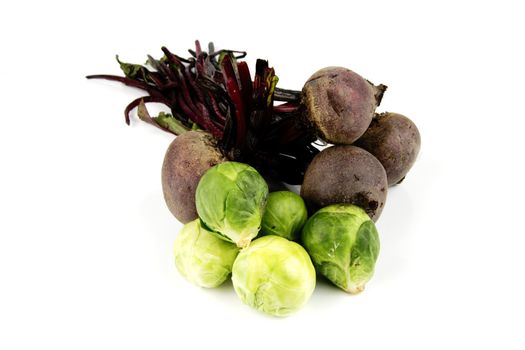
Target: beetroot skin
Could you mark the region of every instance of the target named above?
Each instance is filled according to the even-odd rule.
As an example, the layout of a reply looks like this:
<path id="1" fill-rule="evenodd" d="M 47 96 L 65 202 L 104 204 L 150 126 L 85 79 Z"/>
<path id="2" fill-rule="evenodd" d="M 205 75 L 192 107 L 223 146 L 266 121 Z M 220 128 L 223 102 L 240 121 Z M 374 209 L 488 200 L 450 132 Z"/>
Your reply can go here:
<path id="1" fill-rule="evenodd" d="M 227 160 L 217 148 L 215 139 L 208 133 L 200 131 L 187 131 L 175 138 L 166 152 L 162 168 L 162 185 L 164 197 L 167 205 L 172 214 L 182 223 L 186 223 L 196 219 L 198 216 L 195 204 L 195 194 L 198 183 L 203 174 L 211 167 Z"/>
<path id="2" fill-rule="evenodd" d="M 325 149 L 314 157 L 306 172 L 301 189 L 301 195 L 304 199 L 310 211 L 315 211 L 330 204 L 347 203 L 354 204 L 365 210 L 372 220 L 377 221 L 384 207 L 388 189 L 386 172 L 380 162 L 370 153 L 358 147 L 347 145 L 337 145 Z"/>
<path id="3" fill-rule="evenodd" d="M 303 95 L 303 104 L 306 110 L 306 119 L 316 131 L 318 137 L 330 143 L 337 144 L 351 144 L 359 138 L 367 129 L 381 100 L 383 94 L 386 89 L 384 85 L 375 86 L 351 70 L 341 67 L 328 67 L 318 71 L 311 76 L 305 84 L 302 91 Z"/>
<path id="4" fill-rule="evenodd" d="M 378 114 L 373 120 L 369 128 L 365 133 L 355 144 L 373 154 L 381 163 L 386 171 L 389 186 L 400 183 L 404 178 L 413 165 L 420 150 L 421 140 L 420 134 L 415 124 L 408 118 L 400 114 L 387 112 L 387 113 Z"/>

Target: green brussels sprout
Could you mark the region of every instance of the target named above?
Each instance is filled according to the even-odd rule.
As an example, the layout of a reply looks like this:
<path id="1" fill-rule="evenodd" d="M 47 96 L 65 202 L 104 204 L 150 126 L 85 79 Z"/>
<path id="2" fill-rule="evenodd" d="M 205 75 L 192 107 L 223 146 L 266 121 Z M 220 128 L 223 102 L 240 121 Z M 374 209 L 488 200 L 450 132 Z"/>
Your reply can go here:
<path id="1" fill-rule="evenodd" d="M 301 230 L 307 219 L 307 210 L 303 199 L 298 195 L 289 191 L 277 191 L 269 194 L 268 199 L 262 220 L 261 232 L 264 234 L 281 236 L 287 239 L 297 241 L 299 237 Z"/>
<path id="2" fill-rule="evenodd" d="M 334 204 L 319 210 L 308 220 L 303 228 L 302 235 L 303 244 L 310 255 L 317 270 L 337 286 L 345 291 L 353 294 L 361 292 L 373 274 L 380 247 L 378 234 L 374 223 L 364 210 L 354 205 L 346 204 Z"/>
<path id="3" fill-rule="evenodd" d="M 268 194 L 268 187 L 265 181 L 259 173 L 249 165 L 236 162 L 224 162 L 209 169 L 200 180 L 196 192 L 196 206 L 199 217 L 206 226 L 227 241 L 233 242 L 240 247 L 246 247 L 252 239 L 256 237 L 260 229 L 263 214 Z"/>
<path id="4" fill-rule="evenodd" d="M 306 251 L 299 244 L 287 240 L 279 236 L 269 235 L 254 240 L 249 247 L 242 250 L 235 261 L 232 270 L 232 280 L 234 288 L 237 294 L 244 303 L 254 308 L 274 316 L 286 316 L 300 309 L 309 299 L 315 287 L 316 279 L 315 269 Z"/>
<path id="5" fill-rule="evenodd" d="M 234 244 L 225 241 L 217 237 L 200 225 L 199 218 L 186 224 L 179 233 L 175 239 L 174 248 L 176 267 L 185 278 L 196 285 L 207 288 L 213 288 L 219 286 L 227 279 L 231 272 L 233 264 L 239 250 Z"/>

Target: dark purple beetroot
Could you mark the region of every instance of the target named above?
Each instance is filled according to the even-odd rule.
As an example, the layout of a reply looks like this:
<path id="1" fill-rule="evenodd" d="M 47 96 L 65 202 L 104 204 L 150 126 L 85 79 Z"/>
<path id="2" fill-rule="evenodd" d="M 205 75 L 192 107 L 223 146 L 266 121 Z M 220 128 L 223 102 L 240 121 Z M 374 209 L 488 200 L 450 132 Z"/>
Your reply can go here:
<path id="1" fill-rule="evenodd" d="M 186 223 L 196 219 L 198 217 L 195 205 L 195 194 L 196 188 L 201 177 L 208 169 L 217 164 L 228 160 L 222 154 L 217 147 L 216 141 L 209 133 L 198 131 L 187 131 L 177 137 L 170 145 L 165 155 L 162 170 L 162 186 L 165 200 L 168 207 L 172 214 L 182 223 Z"/>
<path id="2" fill-rule="evenodd" d="M 303 97 L 302 102 L 306 109 L 306 118 L 316 131 L 318 137 L 330 143 L 339 144 L 351 144 L 359 138 L 367 129 L 381 100 L 383 94 L 386 89 L 384 85 L 375 86 L 351 70 L 341 67 L 328 67 L 318 71 L 311 76 L 305 84 L 302 91 Z"/>
<path id="3" fill-rule="evenodd" d="M 325 149 L 314 157 L 306 172 L 301 189 L 301 195 L 312 212 L 331 204 L 350 203 L 359 206 L 364 209 L 373 221 L 377 221 L 385 204 L 388 187 L 386 173 L 380 162 L 370 153 L 358 147 L 350 145 L 337 145 Z"/>
<path id="4" fill-rule="evenodd" d="M 416 159 L 420 149 L 421 141 L 420 134 L 415 124 L 408 118 L 400 114 L 387 112 L 387 113 L 378 114 L 371 123 L 369 128 L 361 138 L 357 140 L 354 144 L 372 153 L 381 163 L 385 169 L 387 176 L 389 187 L 401 182 L 413 165 Z"/>

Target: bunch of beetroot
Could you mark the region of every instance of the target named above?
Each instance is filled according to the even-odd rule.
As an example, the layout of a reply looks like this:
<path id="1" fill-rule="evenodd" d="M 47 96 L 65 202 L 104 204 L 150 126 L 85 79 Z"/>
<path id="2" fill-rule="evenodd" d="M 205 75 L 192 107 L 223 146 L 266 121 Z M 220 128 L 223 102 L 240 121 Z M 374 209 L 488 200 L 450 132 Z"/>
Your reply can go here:
<path id="1" fill-rule="evenodd" d="M 420 148 L 420 135 L 414 123 L 405 116 L 394 113 L 375 114 L 387 87 L 383 85 L 375 85 L 354 72 L 343 67 L 330 67 L 319 70 L 307 80 L 301 92 L 277 88 L 278 78 L 265 60 L 257 60 L 253 80 L 243 52 L 227 50 L 216 51 L 211 43 L 205 52 L 197 41 L 195 50 L 189 50 L 191 57 L 183 58 L 163 47 L 164 56 L 157 60 L 149 56 L 146 66 L 119 62 L 125 77 L 110 75 L 93 75 L 87 77 L 114 80 L 145 91 L 146 95 L 131 102 L 125 110 L 126 123 L 130 122 L 129 114 L 136 107 L 140 119 L 165 131 L 178 135 L 167 150 L 162 169 L 162 180 L 164 196 L 169 209 L 179 221 L 186 223 L 197 218 L 195 206 L 195 191 L 200 178 L 210 167 L 228 160 L 248 163 L 257 169 L 267 180 L 271 189 L 286 184 L 301 185 L 301 194 L 311 211 L 336 203 L 352 203 L 364 209 L 374 221 L 378 219 L 385 204 L 388 187 L 400 183 L 414 163 Z M 145 106 L 150 102 L 164 103 L 171 112 L 152 117 Z M 333 144 L 320 151 L 316 145 L 320 143 Z"/>

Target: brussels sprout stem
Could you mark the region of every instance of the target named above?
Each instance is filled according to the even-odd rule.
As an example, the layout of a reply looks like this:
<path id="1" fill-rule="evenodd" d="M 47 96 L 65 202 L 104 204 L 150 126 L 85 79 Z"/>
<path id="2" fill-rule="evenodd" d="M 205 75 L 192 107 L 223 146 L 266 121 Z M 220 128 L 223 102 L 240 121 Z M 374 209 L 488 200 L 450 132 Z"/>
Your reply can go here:
<path id="1" fill-rule="evenodd" d="M 238 247 L 242 249 L 243 248 L 244 248 L 248 247 L 251 241 L 251 239 L 241 239 L 236 243 Z"/>
<path id="2" fill-rule="evenodd" d="M 358 294 L 365 290 L 365 285 L 367 285 L 363 283 L 357 284 L 353 284 L 349 283 L 343 290 L 347 293 L 352 294 Z M 350 274 L 348 274 L 347 281 L 350 281 Z"/>
<path id="3" fill-rule="evenodd" d="M 358 294 L 362 292 L 365 289 L 365 285 L 351 285 L 353 286 L 348 286 L 344 291 L 350 294 Z"/>

